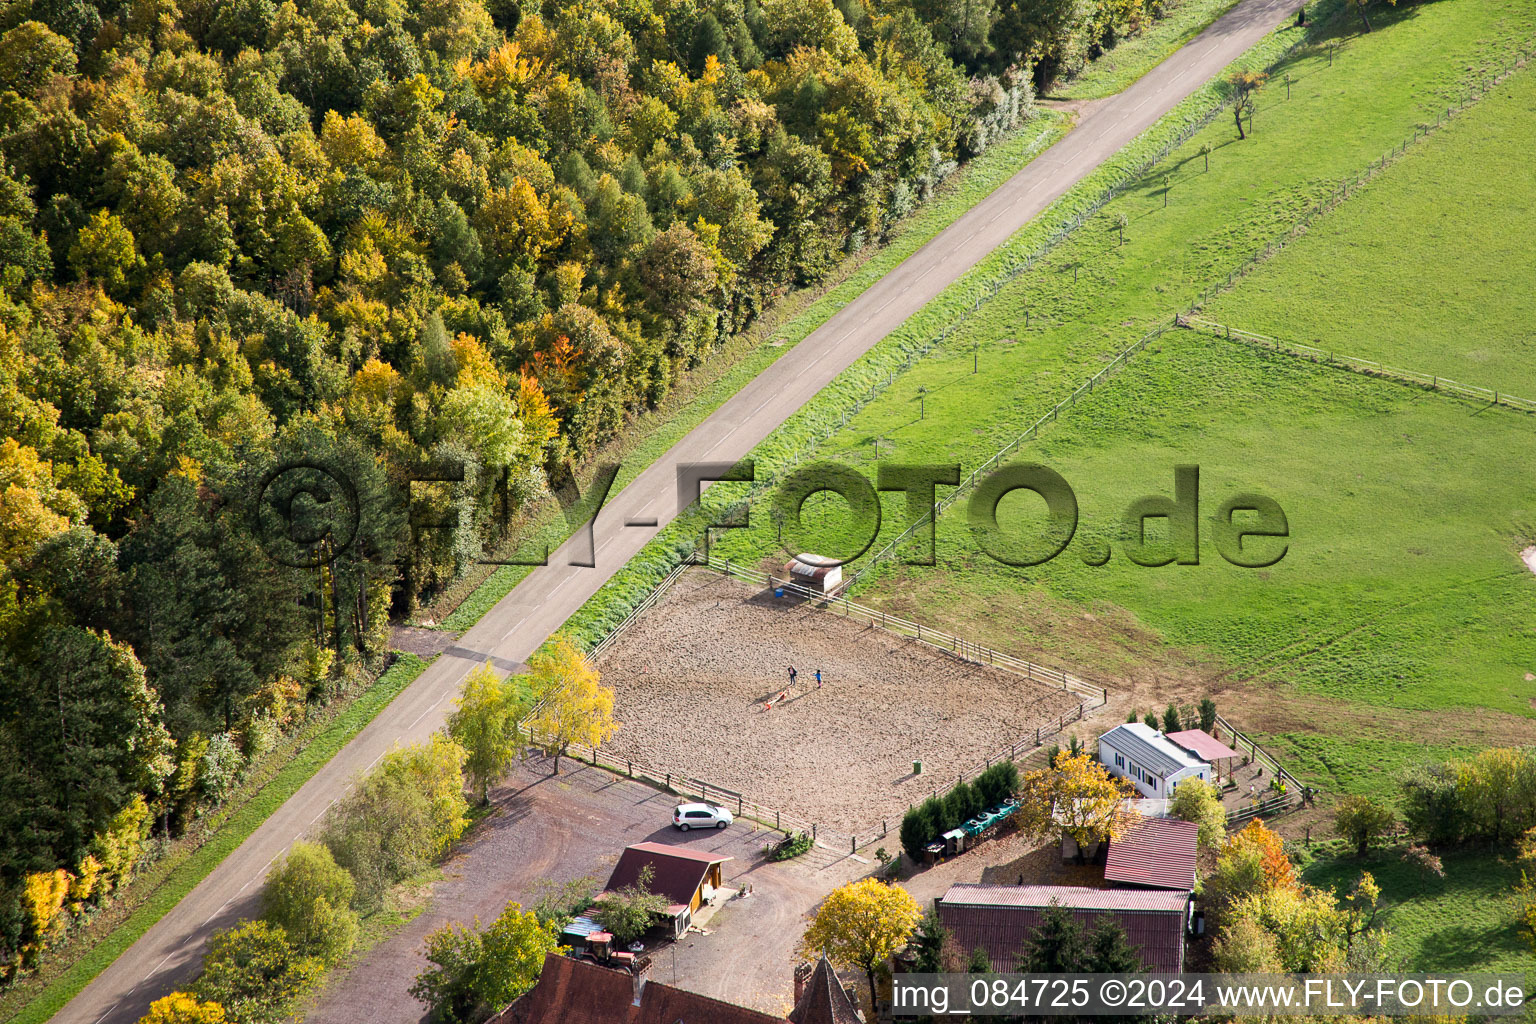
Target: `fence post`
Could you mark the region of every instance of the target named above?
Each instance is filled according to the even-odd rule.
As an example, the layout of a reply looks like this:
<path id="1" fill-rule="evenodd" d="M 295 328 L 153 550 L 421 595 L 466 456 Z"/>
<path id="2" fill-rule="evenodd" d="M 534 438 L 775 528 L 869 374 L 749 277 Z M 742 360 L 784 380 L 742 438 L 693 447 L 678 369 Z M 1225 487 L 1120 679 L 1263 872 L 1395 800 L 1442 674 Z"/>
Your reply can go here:
<path id="1" fill-rule="evenodd" d="M 738 793 L 738 815 L 743 814 L 743 797 Z"/>
<path id="2" fill-rule="evenodd" d="M 782 830 L 781 827 L 780 811 L 775 810 L 775 830 Z"/>

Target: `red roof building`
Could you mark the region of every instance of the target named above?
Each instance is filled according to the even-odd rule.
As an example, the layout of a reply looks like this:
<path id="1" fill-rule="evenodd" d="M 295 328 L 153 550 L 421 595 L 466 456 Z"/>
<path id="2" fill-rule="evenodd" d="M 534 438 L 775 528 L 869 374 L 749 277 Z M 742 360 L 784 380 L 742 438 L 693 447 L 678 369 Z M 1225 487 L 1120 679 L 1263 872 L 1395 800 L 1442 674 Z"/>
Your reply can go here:
<path id="1" fill-rule="evenodd" d="M 608 881 L 604 890 L 611 892 L 637 884 L 647 866 L 653 870 L 648 890 L 668 899 L 674 930 L 679 935 L 686 929 L 692 914 L 722 886 L 722 864 L 734 858 L 689 848 L 646 841 L 626 848 Z"/>
<path id="2" fill-rule="evenodd" d="M 987 951 L 993 972 L 1015 971 L 1018 958 L 1041 923 L 1043 911 L 1054 902 L 1071 912 L 1080 925 L 1091 929 L 1102 915 L 1110 915 L 1119 923 L 1149 971 L 1174 974 L 1182 970 L 1191 893 L 1187 891 L 1119 889 L 1098 889 L 1045 885 L 1014 886 L 958 883 L 948 890 L 937 906 L 941 925 L 950 932 L 958 948 L 969 950 L 980 948 Z"/>
<path id="3" fill-rule="evenodd" d="M 816 985 L 810 986 L 790 1018 L 776 1016 L 708 997 L 588 962 L 548 953 L 538 983 L 489 1024 L 789 1024 L 861 1024 L 858 1015 L 848 1016 L 851 1007 L 844 992 L 841 1003 L 830 989 L 822 994 Z"/>
<path id="4" fill-rule="evenodd" d="M 1120 884 L 1186 891 L 1194 889 L 1198 825 L 1173 818 L 1148 818 L 1138 822 L 1124 837 L 1110 841 L 1104 877 L 1108 881 Z"/>
<path id="5" fill-rule="evenodd" d="M 1167 733 L 1166 738 L 1205 761 L 1213 763 L 1228 759 L 1240 757 L 1240 753 L 1200 729 Z"/>

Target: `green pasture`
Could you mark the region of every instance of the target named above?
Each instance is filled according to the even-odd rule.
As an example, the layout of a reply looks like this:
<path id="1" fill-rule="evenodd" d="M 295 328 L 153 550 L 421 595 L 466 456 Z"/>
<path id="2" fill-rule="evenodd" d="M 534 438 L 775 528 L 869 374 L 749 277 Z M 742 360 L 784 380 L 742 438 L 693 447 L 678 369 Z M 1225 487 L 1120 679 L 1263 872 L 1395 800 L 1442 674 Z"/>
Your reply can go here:
<path id="1" fill-rule="evenodd" d="M 1257 270 L 1234 292 L 1218 297 L 1207 310 L 1212 319 L 1256 332 L 1536 400 L 1536 319 L 1532 306 L 1536 282 L 1536 172 L 1529 155 L 1536 150 L 1536 69 L 1525 68 L 1422 143 L 1411 154 Z"/>

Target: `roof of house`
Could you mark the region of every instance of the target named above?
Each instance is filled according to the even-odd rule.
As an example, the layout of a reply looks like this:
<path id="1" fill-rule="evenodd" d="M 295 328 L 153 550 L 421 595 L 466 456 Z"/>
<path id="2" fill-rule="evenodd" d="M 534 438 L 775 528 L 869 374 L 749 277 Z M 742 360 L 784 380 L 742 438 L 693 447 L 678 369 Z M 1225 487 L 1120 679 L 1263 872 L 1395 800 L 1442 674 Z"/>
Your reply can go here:
<path id="1" fill-rule="evenodd" d="M 1109 846 L 1104 876 L 1109 881 L 1177 890 L 1190 890 L 1194 887 L 1198 826 L 1192 823 L 1170 818 L 1151 818 L 1142 820 L 1120 839 L 1112 839 Z"/>
<path id="2" fill-rule="evenodd" d="M 1170 733 L 1166 734 L 1166 738 L 1181 747 L 1208 762 L 1239 757 L 1240 753 L 1201 730 L 1195 729 Z"/>
<path id="3" fill-rule="evenodd" d="M 546 956 L 539 982 L 501 1014 L 491 1020 L 491 1024 L 785 1024 L 785 1019 L 665 985 L 642 981 L 637 999 L 635 978 L 628 973 L 550 953 Z"/>
<path id="4" fill-rule="evenodd" d="M 643 869 L 649 865 L 654 869 L 650 890 L 665 897 L 674 905 L 689 905 L 694 894 L 704 881 L 711 866 L 734 859 L 703 851 L 653 842 L 646 842 L 627 847 L 606 884 L 606 890 L 611 892 L 637 883 Z"/>
<path id="5" fill-rule="evenodd" d="M 1106 743 L 1132 760 L 1143 769 L 1149 769 L 1162 778 L 1185 768 L 1200 766 L 1203 762 L 1188 751 L 1174 743 L 1160 732 L 1142 723 L 1124 723 L 1101 735 L 1100 742 Z"/>
<path id="6" fill-rule="evenodd" d="M 1081 925 L 1091 928 L 1102 915 L 1110 914 L 1125 931 L 1128 942 L 1136 948 L 1147 970 L 1172 974 L 1182 970 L 1186 911 L 1190 893 L 1164 890 L 1098 890 L 1059 886 L 955 885 L 941 900 L 938 908 L 941 925 L 950 932 L 959 949 L 985 949 L 994 971 L 1014 971 L 1019 957 L 1043 919 L 1043 911 L 1054 900 L 1069 911 Z"/>
<path id="7" fill-rule="evenodd" d="M 824 953 L 817 961 L 794 1008 L 787 1017 L 792 1024 L 862 1024 L 861 1018 Z"/>

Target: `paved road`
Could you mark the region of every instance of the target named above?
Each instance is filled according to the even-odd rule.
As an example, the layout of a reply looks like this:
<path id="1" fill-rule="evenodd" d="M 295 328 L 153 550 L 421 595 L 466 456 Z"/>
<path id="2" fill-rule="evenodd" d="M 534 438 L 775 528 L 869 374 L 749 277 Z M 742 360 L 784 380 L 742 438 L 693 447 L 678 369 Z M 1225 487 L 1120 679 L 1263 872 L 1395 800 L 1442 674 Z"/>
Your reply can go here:
<path id="1" fill-rule="evenodd" d="M 417 974 L 428 965 L 422 952 L 425 935 L 448 922 L 490 924 L 511 900 L 530 908 L 539 898 L 541 882 L 559 883 L 589 875 L 605 881 L 624 846 L 648 840 L 690 846 L 733 858 L 723 869 L 725 884 L 733 889 L 750 882 L 755 893 L 749 898 L 725 903 L 705 925 L 710 935 L 689 934 L 678 946 L 657 952 L 652 978 L 765 1010 L 783 1009 L 792 997 L 792 947 L 803 931 L 805 916 L 829 890 L 872 869 L 869 862 L 818 848 L 784 864 L 763 861 L 761 850 L 771 833 L 745 819 L 723 830 L 678 832 L 669 825 L 675 799 L 648 786 L 567 760 L 559 777 L 549 776 L 549 761 L 539 758 L 518 769 L 492 793 L 498 812 L 480 824 L 444 868 L 444 879 L 433 887 L 430 904 L 420 915 L 367 954 L 352 969 L 333 978 L 305 1018 L 306 1024 L 417 1024 L 425 1008 L 407 992 Z"/>
<path id="2" fill-rule="evenodd" d="M 1230 12 L 1126 91 L 1093 107 L 1073 130 L 765 370 L 607 503 L 595 525 L 596 568 L 570 567 L 571 543 L 551 555 L 550 564 L 531 573 L 287 802 L 177 906 L 74 999 L 55 1019 L 71 1024 L 132 1024 L 152 1001 L 186 980 L 196 969 L 207 934 L 247 912 L 268 864 L 322 816 L 353 779 L 395 745 L 425 738 L 443 723 L 464 676 L 482 660 L 504 667 L 522 662 L 676 514 L 677 467 L 692 463 L 735 462 L 852 363 L 1064 193 L 1294 12 L 1302 0 L 1241 0 Z M 654 520 L 655 526 L 626 526 L 639 518 Z"/>

